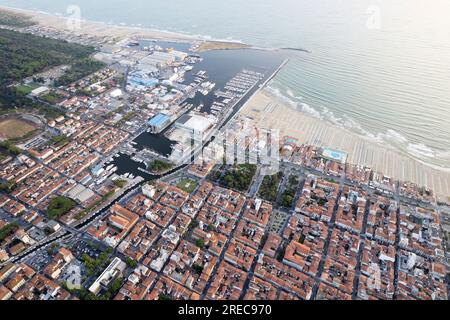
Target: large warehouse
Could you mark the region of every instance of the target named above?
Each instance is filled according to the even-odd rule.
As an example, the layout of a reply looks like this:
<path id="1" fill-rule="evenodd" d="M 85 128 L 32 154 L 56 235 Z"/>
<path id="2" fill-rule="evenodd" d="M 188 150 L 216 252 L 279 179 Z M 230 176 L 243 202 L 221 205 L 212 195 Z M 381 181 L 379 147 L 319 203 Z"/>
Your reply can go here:
<path id="1" fill-rule="evenodd" d="M 171 51 L 165 52 L 157 51 L 146 57 L 140 61 L 141 66 L 142 65 L 147 65 L 157 67 L 162 67 L 167 66 L 175 62 L 180 62 L 184 60 L 187 56 L 187 53 L 171 50 Z"/>
<path id="2" fill-rule="evenodd" d="M 203 138 L 204 133 L 213 126 L 215 122 L 215 117 L 209 116 L 193 113 L 182 115 L 176 123 L 176 128 L 186 131 L 190 134 L 194 134 L 196 136 Z"/>
<path id="3" fill-rule="evenodd" d="M 159 113 L 150 120 L 149 120 L 148 124 L 150 128 L 150 132 L 155 133 L 159 133 L 169 126 L 171 122 L 171 120 L 169 116 L 163 113 Z"/>

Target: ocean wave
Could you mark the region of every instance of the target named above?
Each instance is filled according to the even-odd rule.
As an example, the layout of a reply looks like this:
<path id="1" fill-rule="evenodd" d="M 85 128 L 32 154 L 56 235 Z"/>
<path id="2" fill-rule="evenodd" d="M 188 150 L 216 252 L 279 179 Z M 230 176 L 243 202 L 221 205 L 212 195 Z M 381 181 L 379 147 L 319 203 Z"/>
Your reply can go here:
<path id="1" fill-rule="evenodd" d="M 313 116 L 314 117 L 318 118 L 323 120 L 321 113 L 306 103 L 303 102 L 299 105 L 301 105 L 301 109 L 303 112 Z"/>
<path id="2" fill-rule="evenodd" d="M 285 95 L 282 93 L 280 89 L 274 86 L 273 87 L 274 81 L 273 79 L 266 87 L 266 90 L 272 95 L 278 99 L 283 102 L 285 102 L 292 106 L 294 106 L 298 105 L 296 102 L 291 99 L 290 99 Z"/>
<path id="3" fill-rule="evenodd" d="M 190 37 L 195 39 L 199 39 L 207 41 L 225 42 L 229 42 L 238 43 L 244 44 L 244 41 L 235 38 L 231 36 L 229 36 L 225 38 L 215 37 L 210 35 L 204 34 L 198 34 L 190 32 L 185 30 L 175 29 L 171 31 L 171 30 L 160 29 L 157 25 L 155 28 L 151 28 L 155 31 L 158 31 L 178 34 Z"/>
<path id="4" fill-rule="evenodd" d="M 337 127 L 350 130 L 377 144 L 388 144 L 393 147 L 406 144 L 408 142 L 407 138 L 400 133 L 392 129 L 388 129 L 385 133 L 373 133 L 366 129 L 359 123 L 349 116 L 344 114 L 340 117 L 336 116 L 329 108 L 321 105 L 321 112 L 305 102 L 301 101 L 300 97 L 296 96 L 292 89 L 289 88 L 282 90 L 278 87 L 276 83 L 272 83 L 267 88 L 269 92 L 281 101 L 294 108 L 318 119 L 326 121 Z M 434 151 L 412 145 L 410 154 L 415 151 L 416 155 L 424 156 L 426 154 L 431 155 Z M 286 95 L 282 93 L 286 91 Z"/>
<path id="5" fill-rule="evenodd" d="M 363 126 L 352 118 L 345 114 L 343 114 L 342 125 L 345 129 L 349 130 L 375 143 L 376 143 L 380 144 L 384 142 L 383 138 L 379 135 L 377 135 L 362 127 Z"/>
<path id="6" fill-rule="evenodd" d="M 291 98 L 298 100 L 303 100 L 303 97 L 299 96 L 296 96 L 293 91 L 289 88 L 288 89 L 287 87 L 286 92 Z"/>
<path id="7" fill-rule="evenodd" d="M 280 89 L 269 84 L 266 88 L 269 92 L 269 93 L 288 105 L 309 115 L 319 119 L 324 120 L 320 112 L 315 109 L 306 103 L 298 101 L 300 99 L 296 99 L 294 94 L 291 89 L 287 89 L 287 95 L 283 94 Z"/>
<path id="8" fill-rule="evenodd" d="M 431 148 L 422 143 L 416 144 L 409 143 L 407 149 L 410 154 L 416 157 L 421 158 L 433 158 L 437 155 L 436 154 Z"/>
<path id="9" fill-rule="evenodd" d="M 381 133 L 377 135 L 382 139 L 387 142 L 394 142 L 403 144 L 407 142 L 408 141 L 407 138 L 398 132 L 392 129 L 388 129 L 386 133 Z"/>
<path id="10" fill-rule="evenodd" d="M 286 91 L 289 96 L 293 98 L 295 98 L 295 96 L 292 90 L 288 88 L 287 90 L 286 88 Z"/>
<path id="11" fill-rule="evenodd" d="M 449 160 L 450 158 L 450 151 L 439 151 L 441 152 L 436 152 L 436 158 L 444 159 L 445 160 Z"/>
<path id="12" fill-rule="evenodd" d="M 322 110 L 322 115 L 325 119 L 329 121 L 335 125 L 341 128 L 343 128 L 343 119 L 335 116 L 333 111 L 330 111 L 327 107 L 321 106 L 323 111 Z"/>

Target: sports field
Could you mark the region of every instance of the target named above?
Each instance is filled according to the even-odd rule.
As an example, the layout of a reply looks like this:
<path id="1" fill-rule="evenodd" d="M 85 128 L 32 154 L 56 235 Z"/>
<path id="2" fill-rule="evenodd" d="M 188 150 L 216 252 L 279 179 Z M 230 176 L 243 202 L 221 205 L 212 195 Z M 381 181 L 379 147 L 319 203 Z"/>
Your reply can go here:
<path id="1" fill-rule="evenodd" d="M 38 128 L 34 123 L 15 117 L 0 119 L 0 138 L 7 139 L 16 139 L 21 138 Z"/>

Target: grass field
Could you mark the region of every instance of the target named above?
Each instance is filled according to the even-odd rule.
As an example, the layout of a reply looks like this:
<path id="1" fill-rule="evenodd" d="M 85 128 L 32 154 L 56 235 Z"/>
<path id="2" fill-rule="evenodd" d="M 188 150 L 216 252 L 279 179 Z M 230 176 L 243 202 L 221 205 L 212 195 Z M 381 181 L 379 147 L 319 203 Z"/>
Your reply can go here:
<path id="1" fill-rule="evenodd" d="M 7 118 L 5 119 L 0 119 L 0 137 L 7 139 L 17 139 L 23 137 L 31 132 L 32 132 L 38 128 L 36 125 L 31 122 L 23 120 L 19 118 Z"/>
<path id="2" fill-rule="evenodd" d="M 198 184 L 196 181 L 189 179 L 182 179 L 177 185 L 177 187 L 186 192 L 190 194 L 195 190 Z"/>
<path id="3" fill-rule="evenodd" d="M 23 85 L 19 86 L 16 88 L 17 92 L 23 95 L 27 95 L 31 93 L 31 92 L 39 87 L 39 85 L 35 84 L 32 84 L 28 85 Z"/>

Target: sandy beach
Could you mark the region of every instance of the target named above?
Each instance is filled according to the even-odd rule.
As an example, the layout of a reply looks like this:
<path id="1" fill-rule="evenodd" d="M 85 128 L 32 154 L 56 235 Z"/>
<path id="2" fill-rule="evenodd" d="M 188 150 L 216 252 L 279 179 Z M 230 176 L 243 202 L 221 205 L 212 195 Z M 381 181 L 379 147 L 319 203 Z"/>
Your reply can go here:
<path id="1" fill-rule="evenodd" d="M 267 90 L 262 90 L 252 97 L 241 110 L 241 115 L 250 118 L 256 127 L 280 130 L 280 136 L 286 135 L 295 137 L 302 143 L 333 148 L 349 153 L 348 162 L 366 166 L 402 181 L 410 181 L 433 189 L 439 197 L 446 200 L 450 194 L 450 173 L 441 171 L 421 163 L 402 154 L 393 149 L 370 140 L 345 129 L 339 128 L 319 119 L 295 110 L 270 94 Z"/>
<path id="2" fill-rule="evenodd" d="M 0 10 L 7 11 L 28 16 L 34 22 L 44 27 L 53 28 L 62 31 L 70 31 L 79 35 L 83 35 L 101 38 L 106 38 L 112 42 L 117 42 L 121 40 L 130 38 L 141 39 L 150 39 L 170 41 L 188 42 L 199 41 L 198 51 L 203 52 L 211 50 L 222 50 L 247 48 L 251 46 L 239 42 L 212 40 L 208 40 L 193 36 L 170 32 L 138 27 L 112 25 L 100 22 L 81 20 L 78 28 L 73 30 L 68 18 L 53 15 L 42 12 L 5 7 L 0 6 Z"/>

